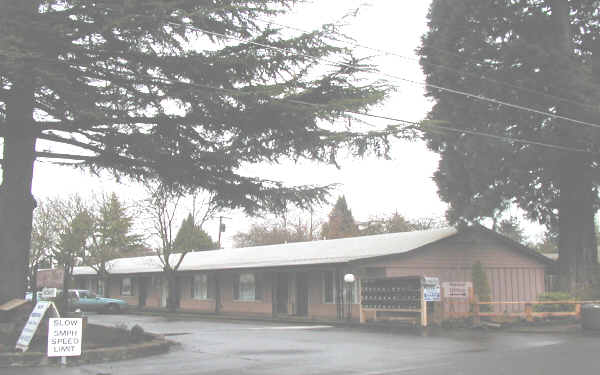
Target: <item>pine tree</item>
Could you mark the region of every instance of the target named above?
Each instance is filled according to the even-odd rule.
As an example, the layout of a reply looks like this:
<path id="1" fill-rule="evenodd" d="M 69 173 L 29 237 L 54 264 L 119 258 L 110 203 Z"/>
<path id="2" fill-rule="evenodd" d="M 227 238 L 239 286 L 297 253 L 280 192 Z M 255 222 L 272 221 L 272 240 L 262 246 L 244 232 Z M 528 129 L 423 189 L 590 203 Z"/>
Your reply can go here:
<path id="1" fill-rule="evenodd" d="M 333 239 L 358 236 L 359 232 L 351 211 L 348 207 L 346 200 L 344 196 L 340 196 L 336 202 L 331 212 L 330 213 L 328 222 L 323 225 L 322 230 L 322 237 L 326 239 Z"/>
<path id="2" fill-rule="evenodd" d="M 217 244 L 213 242 L 211 237 L 201 228 L 197 226 L 191 213 L 182 221 L 182 222 L 174 241 L 174 246 L 177 252 L 178 251 L 186 252 L 193 251 L 212 250 L 217 248 Z"/>
<path id="3" fill-rule="evenodd" d="M 442 124 L 447 127 L 584 150 L 579 152 L 512 141 L 501 141 L 465 133 L 427 130 L 425 134 L 429 148 L 441 154 L 439 169 L 434 176 L 442 199 L 450 203 L 448 218 L 451 223 L 472 222 L 495 217 L 514 204 L 525 211 L 529 219 L 546 225 L 548 229 L 559 233 L 559 268 L 564 289 L 573 289 L 576 283 L 588 283 L 592 275 L 590 266 L 597 263 L 593 221 L 598 201 L 597 180 L 598 157 L 594 153 L 600 151 L 600 132 L 592 127 L 567 121 L 564 117 L 600 124 L 597 106 L 600 96 L 600 46 L 597 42 L 600 32 L 596 2 L 555 0 L 524 1 L 435 0 L 429 12 L 429 29 L 420 48 L 421 62 L 429 87 L 426 94 L 436 102 L 428 116 L 430 125 Z M 534 109 L 538 113 L 501 105 L 500 101 Z M 468 96 L 446 91 L 440 87 L 467 92 L 474 95 Z M 493 98 L 496 102 L 484 101 L 481 97 Z M 544 113 L 557 114 L 559 118 Z"/>
<path id="4" fill-rule="evenodd" d="M 132 233 L 133 227 L 133 220 L 132 216 L 128 214 L 114 191 L 112 194 L 103 196 L 92 209 L 93 221 L 93 229 L 90 234 L 89 244 L 87 248 L 84 263 L 94 269 L 100 277 L 106 278 L 105 285 L 108 281 L 108 276 L 110 269 L 110 261 L 135 251 L 144 245 L 141 236 Z"/>
<path id="5" fill-rule="evenodd" d="M 350 50 L 328 44 L 323 36 L 331 32 L 331 27 L 297 35 L 286 35 L 257 19 L 282 15 L 300 1 L 275 0 L 221 1 L 137 0 L 123 1 L 41 0 L 8 0 L 0 2 L 0 136 L 4 139 L 0 203 L 0 302 L 22 295 L 31 233 L 32 213 L 35 203 L 30 193 L 34 161 L 40 157 L 53 162 L 74 163 L 93 172 L 106 171 L 140 180 L 158 178 L 181 189 L 201 188 L 214 194 L 221 207 L 243 208 L 247 213 L 284 208 L 286 203 L 306 207 L 324 200 L 327 188 L 310 186 L 287 187 L 281 183 L 243 174 L 239 168 L 249 163 L 276 162 L 283 158 L 306 159 L 335 164 L 339 147 L 349 147 L 355 154 L 387 152 L 388 145 L 383 134 L 358 134 L 336 124 L 337 119 L 353 116 L 346 111 L 363 111 L 382 100 L 389 88 L 369 77 L 370 65 L 354 57 Z M 346 64 L 325 69 L 318 61 L 326 56 Z M 44 152 L 35 148 L 39 140 L 44 142 Z"/>

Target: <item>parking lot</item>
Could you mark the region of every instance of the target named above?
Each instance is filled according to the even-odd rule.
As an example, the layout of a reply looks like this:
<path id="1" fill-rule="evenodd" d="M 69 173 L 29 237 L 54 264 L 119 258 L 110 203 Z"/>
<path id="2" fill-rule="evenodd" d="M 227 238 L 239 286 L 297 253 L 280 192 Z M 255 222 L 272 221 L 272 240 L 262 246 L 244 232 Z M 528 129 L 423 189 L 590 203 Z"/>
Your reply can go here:
<path id="1" fill-rule="evenodd" d="M 138 324 L 148 331 L 165 335 L 180 344 L 169 353 L 153 357 L 112 363 L 89 365 L 64 369 L 53 368 L 33 369 L 3 369 L 5 375 L 54 374 L 130 374 L 134 375 L 159 374 L 172 375 L 195 374 L 347 374 L 376 375 L 399 374 L 445 374 L 452 373 L 475 374 L 514 374 L 518 373 L 541 374 L 564 374 L 574 370 L 595 371 L 600 367 L 600 338 L 595 336 L 575 335 L 517 334 L 483 331 L 435 332 L 427 336 L 412 332 L 399 330 L 390 331 L 316 325 L 280 324 L 265 322 L 245 322 L 192 319 L 169 319 L 162 317 L 127 315 L 91 315 L 90 322 L 113 326 Z"/>

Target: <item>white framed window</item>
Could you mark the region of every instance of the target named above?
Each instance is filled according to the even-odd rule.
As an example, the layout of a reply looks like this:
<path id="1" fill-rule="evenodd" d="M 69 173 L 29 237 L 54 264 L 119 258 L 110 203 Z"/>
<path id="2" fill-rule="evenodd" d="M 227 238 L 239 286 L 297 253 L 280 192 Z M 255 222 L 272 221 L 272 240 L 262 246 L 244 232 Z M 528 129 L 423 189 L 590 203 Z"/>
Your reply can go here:
<path id="1" fill-rule="evenodd" d="M 130 277 L 125 277 L 121 279 L 121 292 L 120 294 L 124 296 L 133 296 L 133 285 L 132 278 Z"/>
<path id="2" fill-rule="evenodd" d="M 204 273 L 205 274 L 197 274 L 192 277 L 192 298 L 195 299 L 204 300 L 208 299 L 208 275 Z"/>
<path id="3" fill-rule="evenodd" d="M 336 297 L 335 272 L 327 270 L 329 271 L 323 271 L 323 303 L 329 304 L 335 303 Z"/>
<path id="4" fill-rule="evenodd" d="M 234 300 L 243 301 L 256 301 L 262 299 L 262 294 L 259 281 L 257 275 L 254 273 L 244 273 L 236 275 L 234 278 Z"/>

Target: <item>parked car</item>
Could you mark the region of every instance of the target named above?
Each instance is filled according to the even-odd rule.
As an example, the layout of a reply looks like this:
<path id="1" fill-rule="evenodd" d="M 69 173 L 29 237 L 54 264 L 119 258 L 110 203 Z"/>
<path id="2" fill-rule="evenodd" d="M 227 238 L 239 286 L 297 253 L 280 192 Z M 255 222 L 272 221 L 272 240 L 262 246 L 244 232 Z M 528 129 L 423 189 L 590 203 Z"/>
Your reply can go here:
<path id="1" fill-rule="evenodd" d="M 76 289 L 72 289 L 68 291 L 71 299 L 71 303 L 74 309 L 79 309 L 83 311 L 93 311 L 117 313 L 127 308 L 128 306 L 127 302 L 119 299 L 108 298 L 96 296 L 96 295 L 88 290 Z"/>
<path id="2" fill-rule="evenodd" d="M 71 308 L 74 310 L 79 309 L 83 311 L 93 311 L 117 313 L 125 309 L 129 306 L 125 301 L 118 299 L 100 297 L 96 295 L 88 290 L 76 289 L 69 289 L 69 296 L 71 304 Z M 25 300 L 32 301 L 32 292 L 27 292 L 25 296 Z M 38 300 L 43 300 L 41 291 L 37 291 Z M 61 297 L 62 291 L 58 291 L 57 299 Z"/>
<path id="3" fill-rule="evenodd" d="M 32 300 L 32 292 L 26 292 L 25 296 L 25 300 L 30 301 Z M 41 300 L 42 298 L 42 293 L 43 292 L 39 291 L 37 293 L 37 300 Z"/>

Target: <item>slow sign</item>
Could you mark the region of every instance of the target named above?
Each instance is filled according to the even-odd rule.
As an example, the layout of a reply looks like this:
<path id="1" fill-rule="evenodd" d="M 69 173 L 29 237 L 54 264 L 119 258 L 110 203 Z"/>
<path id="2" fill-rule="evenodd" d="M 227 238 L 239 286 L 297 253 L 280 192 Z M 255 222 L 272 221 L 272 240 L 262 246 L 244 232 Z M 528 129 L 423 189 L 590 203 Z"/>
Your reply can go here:
<path id="1" fill-rule="evenodd" d="M 81 354 L 82 335 L 83 325 L 81 318 L 53 318 L 49 321 L 48 344 L 48 357 L 59 357 L 80 356 Z"/>

